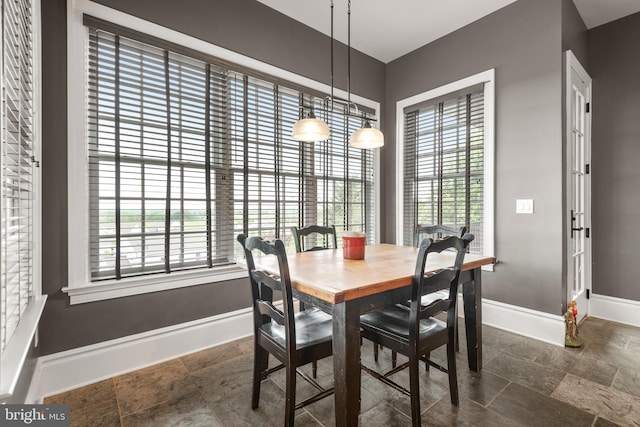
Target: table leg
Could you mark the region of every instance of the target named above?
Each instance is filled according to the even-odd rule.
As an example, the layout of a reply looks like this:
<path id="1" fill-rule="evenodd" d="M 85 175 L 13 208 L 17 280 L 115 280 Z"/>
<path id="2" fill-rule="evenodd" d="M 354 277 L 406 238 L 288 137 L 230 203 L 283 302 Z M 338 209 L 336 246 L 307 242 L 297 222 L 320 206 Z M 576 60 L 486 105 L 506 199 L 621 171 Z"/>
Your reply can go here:
<path id="1" fill-rule="evenodd" d="M 334 306 L 333 317 L 333 353 L 334 369 L 335 413 L 337 427 L 348 427 L 357 426 L 360 412 L 360 396 L 361 388 L 360 365 L 360 315 L 355 304 L 344 302 Z"/>
<path id="2" fill-rule="evenodd" d="M 463 284 L 463 295 L 465 323 L 469 369 L 479 372 L 482 368 L 482 326 L 481 287 L 481 268 L 479 267 L 470 271 L 471 279 Z"/>

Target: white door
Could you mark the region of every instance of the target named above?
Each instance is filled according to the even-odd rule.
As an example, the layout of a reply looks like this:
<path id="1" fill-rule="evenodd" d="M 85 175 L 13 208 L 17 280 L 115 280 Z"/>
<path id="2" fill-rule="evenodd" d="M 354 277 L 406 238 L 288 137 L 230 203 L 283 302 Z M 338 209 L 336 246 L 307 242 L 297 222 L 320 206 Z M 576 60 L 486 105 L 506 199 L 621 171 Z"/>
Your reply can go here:
<path id="1" fill-rule="evenodd" d="M 567 227 L 568 235 L 567 272 L 568 302 L 577 301 L 578 322 L 588 314 L 588 296 L 591 286 L 591 175 L 590 167 L 591 155 L 590 125 L 591 107 L 591 79 L 571 51 L 567 51 L 566 58 L 567 80 L 567 187 L 568 222 Z"/>

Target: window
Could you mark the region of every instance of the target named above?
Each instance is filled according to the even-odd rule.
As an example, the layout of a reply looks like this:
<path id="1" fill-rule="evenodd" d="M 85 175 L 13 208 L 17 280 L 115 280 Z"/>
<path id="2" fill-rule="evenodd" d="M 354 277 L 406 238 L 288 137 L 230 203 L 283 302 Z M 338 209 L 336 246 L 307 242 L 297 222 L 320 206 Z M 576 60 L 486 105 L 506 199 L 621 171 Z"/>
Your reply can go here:
<path id="1" fill-rule="evenodd" d="M 483 76 L 479 83 L 457 89 L 453 85 L 439 93 L 426 94 L 402 104 L 402 126 L 403 132 L 401 164 L 402 228 L 400 232 L 402 243 L 411 246 L 416 225 L 441 224 L 456 228 L 464 226 L 476 237 L 469 248 L 470 252 L 490 255 L 492 251 L 492 212 L 492 160 L 488 153 L 492 153 L 492 144 L 487 137 L 492 131 L 486 132 L 493 112 L 488 112 L 486 96 L 488 92 Z"/>
<path id="2" fill-rule="evenodd" d="M 30 0 L 2 1 L 2 17 L 0 27 L 2 34 L 2 58 L 1 83 L 2 87 L 0 167 L 2 176 L 0 221 L 1 225 L 0 254 L 0 381 L 0 401 L 12 393 L 34 335 L 44 303 L 39 287 L 39 254 L 34 250 L 39 238 L 39 210 L 38 135 L 38 127 L 35 110 L 38 103 L 36 47 L 37 43 L 35 29 L 39 10 Z"/>
<path id="3" fill-rule="evenodd" d="M 116 279 L 144 274 L 160 273 L 229 263 L 229 255 L 217 241 L 218 232 L 224 231 L 225 224 L 220 222 L 215 197 L 221 186 L 218 182 L 223 168 L 222 157 L 211 150 L 211 146 L 219 147 L 227 125 L 222 109 L 221 84 L 224 74 L 208 65 L 171 52 L 101 31 L 91 29 L 90 33 L 89 62 L 89 136 L 88 140 L 90 247 L 91 280 Z"/>
<path id="4" fill-rule="evenodd" d="M 28 1 L 19 2 L 9 1 L 3 3 L 3 30 L 4 35 L 3 51 L 2 148 L 2 245 L 0 258 L 2 262 L 1 287 L 2 295 L 1 350 L 5 349 L 6 343 L 12 335 L 33 294 L 33 267 L 32 263 L 33 243 L 33 133 L 33 95 L 31 5 Z"/>
<path id="5" fill-rule="evenodd" d="M 470 252 L 481 252 L 482 244 L 483 210 L 483 161 L 484 123 L 483 89 L 479 88 L 456 96 L 422 106 L 411 107 L 405 112 L 404 165 L 404 242 L 409 245 L 412 241 L 416 224 L 441 224 L 457 228 L 464 225 L 470 232 L 480 237 L 471 242 Z"/>
<path id="6" fill-rule="evenodd" d="M 234 238 L 240 233 L 282 239 L 294 251 L 289 227 L 313 224 L 334 224 L 339 231 L 350 230 L 365 231 L 372 242 L 375 238 L 375 208 L 374 151 L 349 148 L 347 136 L 361 126 L 361 119 L 345 116 L 342 104 L 331 105 L 322 92 L 247 69 L 192 50 L 85 15 L 84 20 L 89 36 L 86 158 L 88 181 L 88 283 L 119 286 L 119 282 L 141 278 L 165 280 L 166 273 L 208 271 L 210 275 L 199 283 L 212 282 L 210 272 L 227 271 L 243 253 Z M 332 140 L 311 144 L 292 140 L 291 128 L 301 115 L 300 105 L 313 105 L 332 128 Z M 375 118 L 370 107 L 359 105 L 368 117 Z M 66 289 L 73 295 L 73 285 Z"/>

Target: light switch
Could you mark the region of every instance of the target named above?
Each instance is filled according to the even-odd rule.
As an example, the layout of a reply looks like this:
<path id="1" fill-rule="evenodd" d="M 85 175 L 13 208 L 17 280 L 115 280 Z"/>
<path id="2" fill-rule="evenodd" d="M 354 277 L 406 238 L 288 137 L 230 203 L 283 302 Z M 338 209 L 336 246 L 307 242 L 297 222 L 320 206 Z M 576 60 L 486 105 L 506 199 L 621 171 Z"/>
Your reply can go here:
<path id="1" fill-rule="evenodd" d="M 533 214 L 534 210 L 534 203 L 533 199 L 517 199 L 516 202 L 516 213 L 527 214 Z"/>

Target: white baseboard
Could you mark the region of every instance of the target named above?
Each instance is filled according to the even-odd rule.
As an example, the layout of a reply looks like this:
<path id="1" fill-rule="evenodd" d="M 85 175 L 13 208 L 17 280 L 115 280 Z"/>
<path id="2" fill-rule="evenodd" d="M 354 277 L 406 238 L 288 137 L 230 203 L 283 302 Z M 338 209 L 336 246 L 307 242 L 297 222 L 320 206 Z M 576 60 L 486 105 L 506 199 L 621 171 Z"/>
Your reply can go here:
<path id="1" fill-rule="evenodd" d="M 39 358 L 29 394 L 29 399 L 34 403 L 40 402 L 43 398 L 139 369 L 252 335 L 252 313 L 250 308 L 228 313 L 91 345 L 45 356 Z M 483 299 L 483 323 L 488 325 L 560 346 L 564 345 L 565 324 L 563 317 L 489 300 Z"/>
<path id="2" fill-rule="evenodd" d="M 252 335 L 253 331 L 252 310 L 249 308 L 211 317 L 91 345 L 45 356 L 39 358 L 35 376 L 38 380 L 33 383 L 29 395 L 36 401 L 40 398 L 53 395 L 139 369 Z"/>
<path id="3" fill-rule="evenodd" d="M 595 294 L 591 294 L 589 301 L 589 316 L 631 325 L 636 327 L 640 327 L 640 301 L 630 300 Z"/>
<path id="4" fill-rule="evenodd" d="M 561 346 L 565 346 L 565 337 L 566 327 L 564 317 L 495 301 L 484 299 L 482 301 L 482 315 L 484 324 L 546 342 L 554 345 Z"/>

